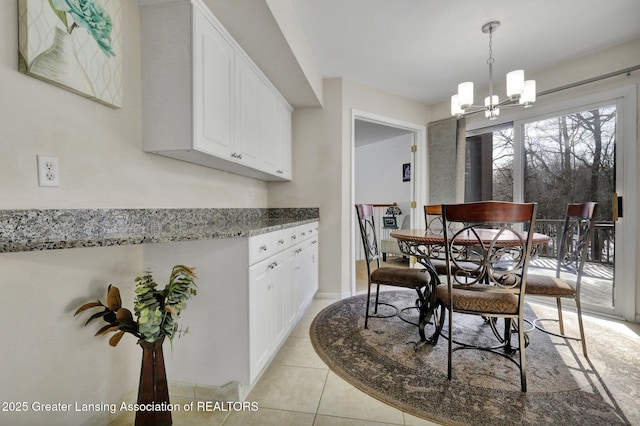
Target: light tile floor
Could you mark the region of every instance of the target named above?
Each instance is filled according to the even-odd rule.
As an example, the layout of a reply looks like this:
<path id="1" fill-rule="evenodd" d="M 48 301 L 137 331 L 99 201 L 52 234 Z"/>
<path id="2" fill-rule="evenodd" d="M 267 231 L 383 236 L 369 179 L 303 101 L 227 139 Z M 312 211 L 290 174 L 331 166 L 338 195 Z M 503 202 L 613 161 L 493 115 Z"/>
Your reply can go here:
<path id="1" fill-rule="evenodd" d="M 314 317 L 324 308 L 336 300 L 314 299 L 311 305 L 287 339 L 245 401 L 258 403 L 258 411 L 218 412 L 177 412 L 173 414 L 173 425 L 201 425 L 248 426 L 253 425 L 266 426 L 270 425 L 285 426 L 360 426 L 411 425 L 417 426 L 438 425 L 408 414 L 381 402 L 362 392 L 333 373 L 317 355 L 312 346 L 309 334 L 309 328 Z M 110 426 L 133 425 L 134 413 L 127 413 L 118 417 Z M 171 402 L 183 404 L 190 401 L 176 398 L 172 398 Z"/>
<path id="2" fill-rule="evenodd" d="M 299 423 L 272 423 L 281 425 L 285 424 L 330 426 L 349 425 L 414 425 L 418 426 L 435 424 L 410 415 L 379 401 L 360 391 L 333 373 L 316 354 L 312 346 L 309 335 L 310 324 L 319 311 L 336 300 L 315 299 L 310 307 L 284 344 L 246 400 L 257 402 L 263 408 L 299 416 Z M 254 413 L 232 414 L 230 420 L 234 417 L 242 417 L 243 421 L 237 424 L 268 424 L 259 411 Z M 303 418 L 303 413 L 309 416 Z"/>
<path id="3" fill-rule="evenodd" d="M 257 403 L 259 407 L 258 411 L 224 412 L 211 412 L 173 413 L 173 425 L 200 425 L 249 426 L 253 425 L 266 426 L 270 425 L 287 426 L 370 426 L 399 425 L 432 426 L 437 424 L 415 417 L 383 403 L 360 391 L 333 373 L 317 355 L 312 346 L 309 335 L 309 328 L 315 316 L 323 309 L 337 300 L 323 299 L 314 299 L 311 305 L 287 339 L 246 400 Z M 134 413 L 127 413 L 118 417 L 110 426 L 133 425 Z M 362 274 L 362 268 L 357 268 L 357 292 L 366 291 L 366 276 Z M 191 401 L 186 399 L 172 398 L 170 402 L 183 404 Z M 640 335 L 640 325 L 632 323 L 631 328 Z M 403 262 L 389 262 L 384 266 L 400 266 Z"/>

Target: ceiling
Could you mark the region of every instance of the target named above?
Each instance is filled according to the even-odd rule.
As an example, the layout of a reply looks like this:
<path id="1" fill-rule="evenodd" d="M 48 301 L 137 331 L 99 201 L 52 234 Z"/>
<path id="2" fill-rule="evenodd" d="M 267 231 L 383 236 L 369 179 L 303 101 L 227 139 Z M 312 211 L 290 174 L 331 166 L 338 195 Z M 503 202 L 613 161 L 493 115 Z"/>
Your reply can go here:
<path id="1" fill-rule="evenodd" d="M 266 0 L 291 2 L 323 78 L 342 77 L 429 104 L 445 101 L 456 91 L 457 83 L 468 80 L 475 81 L 477 87 L 486 87 L 488 83 L 488 35 L 481 32 L 482 25 L 493 20 L 502 21 L 493 38 L 494 64 L 494 82 L 499 85 L 508 71 L 522 69 L 529 73 L 640 37 L 640 0 L 457 0 L 453 1 L 431 0 Z M 255 14 L 269 10 L 254 0 L 205 0 L 227 28 L 272 80 L 286 58 L 277 55 L 266 45 L 264 32 L 250 29 L 261 25 Z M 286 81 L 274 83 L 288 99 Z M 290 101 L 295 106 L 304 106 L 304 102 Z"/>
<path id="2" fill-rule="evenodd" d="M 457 83 L 470 80 L 480 87 L 488 85 L 488 35 L 481 32 L 482 25 L 495 19 L 502 22 L 493 37 L 495 81 L 513 69 L 536 70 L 640 37 L 640 0 L 459 0 L 453 1 L 431 0 L 291 0 L 300 20 L 324 77 L 344 77 L 374 87 L 432 104 L 448 99 L 457 90 Z"/>

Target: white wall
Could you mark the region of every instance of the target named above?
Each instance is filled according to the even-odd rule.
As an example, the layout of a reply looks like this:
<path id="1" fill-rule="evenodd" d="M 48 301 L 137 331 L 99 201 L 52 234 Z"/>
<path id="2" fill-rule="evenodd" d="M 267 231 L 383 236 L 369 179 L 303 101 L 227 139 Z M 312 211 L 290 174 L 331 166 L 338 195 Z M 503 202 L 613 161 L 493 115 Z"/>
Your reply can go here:
<path id="1" fill-rule="evenodd" d="M 267 207 L 267 183 L 145 153 L 141 149 L 141 81 L 139 8 L 135 0 L 123 0 L 122 5 L 122 25 L 124 108 L 115 110 L 18 72 L 18 46 L 17 1 L 0 1 L 0 209 L 34 208 L 199 207 Z M 0 352 L 0 401 L 56 402 L 114 402 L 137 387 L 142 352 L 130 335 L 126 336 L 117 348 L 111 348 L 105 339 L 92 336 L 98 325 L 83 326 L 84 318 L 73 318 L 74 309 L 89 299 L 105 298 L 107 284 L 112 283 L 120 287 L 124 305 L 132 310 L 134 278 L 144 270 L 141 245 L 25 253 L 0 254 L 0 334 L 2 341 Z M 0 413 L 0 424 L 46 424 L 57 425 L 80 424 L 93 414 L 75 413 L 71 416 L 33 413 L 7 414 Z M 60 167 L 60 188 L 37 187 L 36 154 L 58 156 Z M 173 343 L 179 345 L 193 344 L 187 337 Z M 249 199 L 250 188 L 255 192 L 254 200 Z M 157 277 L 161 286 L 168 277 Z"/>
<path id="2" fill-rule="evenodd" d="M 382 204 L 397 203 L 403 214 L 396 217 L 398 227 L 402 225 L 404 217 L 410 214 L 411 190 L 411 182 L 403 180 L 403 164 L 411 162 L 411 153 L 410 148 L 413 143 L 413 134 L 406 134 L 397 137 L 361 146 L 355 148 L 354 169 L 354 202 L 360 204 Z M 360 231 L 356 225 L 353 233 L 356 247 L 356 259 L 364 259 L 364 252 L 360 243 Z M 379 240 L 384 238 L 383 225 L 380 220 L 376 218 L 376 225 L 380 233 Z M 386 216 L 385 209 L 381 209 L 381 217 Z"/>
<path id="3" fill-rule="evenodd" d="M 386 140 L 361 146 L 355 149 L 355 202 L 368 204 L 397 203 L 403 214 L 398 219 L 398 224 L 402 223 L 402 216 L 409 213 L 409 207 L 411 199 L 410 182 L 404 182 L 402 178 L 402 165 L 411 162 L 411 155 L 410 148 L 413 142 L 413 135 L 408 134 Z"/>
<path id="4" fill-rule="evenodd" d="M 269 207 L 277 206 L 284 207 L 320 207 L 319 252 L 319 292 L 339 296 L 343 294 L 341 286 L 343 265 L 341 261 L 342 239 L 341 233 L 342 217 L 340 205 L 343 169 L 341 144 L 342 140 L 342 116 L 341 112 L 342 96 L 342 79 L 331 79 L 323 81 L 323 108 L 303 108 L 295 110 L 292 117 L 292 168 L 293 180 L 289 182 L 269 183 Z"/>
<path id="5" fill-rule="evenodd" d="M 355 213 L 352 202 L 351 181 L 352 172 L 351 117 L 352 109 L 417 124 L 424 125 L 429 121 L 428 106 L 381 90 L 368 87 L 348 80 L 335 78 L 324 80 L 323 108 L 312 108 L 295 110 L 293 116 L 293 164 L 294 180 L 288 183 L 269 183 L 269 206 L 293 207 L 320 206 L 319 262 L 320 272 L 319 294 L 328 297 L 344 297 L 351 294 L 352 238 Z"/>

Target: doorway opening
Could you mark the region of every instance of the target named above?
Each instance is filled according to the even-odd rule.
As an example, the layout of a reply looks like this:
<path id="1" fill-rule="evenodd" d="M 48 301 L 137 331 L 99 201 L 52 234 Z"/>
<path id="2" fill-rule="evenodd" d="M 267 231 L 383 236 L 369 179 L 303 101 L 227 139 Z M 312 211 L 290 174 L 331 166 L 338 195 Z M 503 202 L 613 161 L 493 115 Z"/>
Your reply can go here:
<path id="1" fill-rule="evenodd" d="M 419 125 L 365 112 L 353 110 L 352 114 L 351 127 L 351 199 L 350 207 L 351 223 L 351 295 L 357 294 L 357 283 L 356 266 L 358 259 L 362 258 L 361 240 L 353 206 L 357 203 L 380 205 L 381 218 L 375 223 L 382 237 L 387 239 L 391 229 L 383 227 L 382 218 L 386 211 L 388 204 L 397 203 L 402 213 L 394 218 L 398 228 L 404 224 L 409 227 L 416 227 L 418 218 L 416 206 L 422 206 L 426 197 L 425 190 L 427 186 L 425 161 L 420 160 L 427 155 L 417 156 L 416 152 L 426 152 L 426 126 Z"/>

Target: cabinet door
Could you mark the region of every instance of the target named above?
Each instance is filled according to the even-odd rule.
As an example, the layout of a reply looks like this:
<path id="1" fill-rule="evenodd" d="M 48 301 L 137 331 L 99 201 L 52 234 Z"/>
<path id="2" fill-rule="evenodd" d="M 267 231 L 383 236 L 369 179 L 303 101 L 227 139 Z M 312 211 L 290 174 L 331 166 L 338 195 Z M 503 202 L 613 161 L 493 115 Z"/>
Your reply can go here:
<path id="1" fill-rule="evenodd" d="M 284 252 L 263 260 L 249 268 L 249 313 L 250 335 L 249 339 L 250 345 L 250 374 L 252 383 L 258 373 L 262 370 L 284 338 L 288 330 L 286 303 L 286 256 Z"/>
<path id="2" fill-rule="evenodd" d="M 271 301 L 272 305 L 272 312 L 274 324 L 273 334 L 272 336 L 273 340 L 272 353 L 277 348 L 284 339 L 288 330 L 286 302 L 286 257 L 285 253 L 281 253 L 273 257 L 270 269 L 271 280 L 273 287 L 273 292 Z"/>
<path id="3" fill-rule="evenodd" d="M 285 253 L 284 262 L 285 262 L 283 270 L 284 272 L 284 286 L 283 290 L 284 302 L 284 319 L 287 330 L 290 330 L 294 323 L 298 313 L 298 295 L 296 289 L 296 282 L 295 271 L 297 266 L 298 250 L 297 246 L 289 249 Z"/>
<path id="4" fill-rule="evenodd" d="M 279 101 L 269 88 L 263 83 L 261 88 L 260 99 L 260 125 L 261 129 L 260 152 L 260 168 L 266 172 L 275 175 L 279 165 L 279 157 L 280 155 L 278 135 L 279 125 L 278 121 L 279 119 Z"/>
<path id="5" fill-rule="evenodd" d="M 277 105 L 277 119 L 276 142 L 277 156 L 276 175 L 285 179 L 292 179 L 291 168 L 291 113 L 286 106 L 279 102 Z"/>
<path id="6" fill-rule="evenodd" d="M 263 83 L 255 72 L 243 58 L 236 56 L 236 72 L 235 72 L 236 84 L 235 133 L 233 152 L 233 159 L 241 163 L 251 167 L 257 167 L 260 153 L 260 143 L 263 131 L 261 123 L 262 117 L 261 118 L 262 101 L 261 96 Z"/>
<path id="7" fill-rule="evenodd" d="M 275 289 L 274 276 L 271 272 L 272 268 L 271 258 L 249 267 L 249 322 L 250 328 L 249 333 L 250 355 L 250 379 L 252 383 L 257 375 L 267 363 L 271 356 L 274 345 L 275 327 Z"/>
<path id="8" fill-rule="evenodd" d="M 318 290 L 318 284 L 319 286 L 318 277 L 318 237 L 314 236 L 310 241 L 306 254 L 306 262 L 308 282 L 307 287 L 307 300 L 311 300 Z"/>
<path id="9" fill-rule="evenodd" d="M 223 158 L 229 158 L 232 140 L 232 105 L 233 87 L 232 83 L 234 55 L 233 49 L 201 11 L 193 7 L 193 57 L 194 67 L 193 71 L 194 119 L 194 149 Z"/>
<path id="10" fill-rule="evenodd" d="M 297 309 L 300 310 L 312 299 L 318 288 L 318 265 L 317 258 L 318 252 L 317 237 L 313 237 L 300 244 L 298 259 L 296 283 L 298 295 L 298 305 Z"/>

